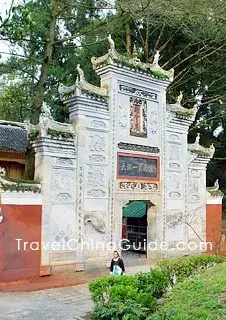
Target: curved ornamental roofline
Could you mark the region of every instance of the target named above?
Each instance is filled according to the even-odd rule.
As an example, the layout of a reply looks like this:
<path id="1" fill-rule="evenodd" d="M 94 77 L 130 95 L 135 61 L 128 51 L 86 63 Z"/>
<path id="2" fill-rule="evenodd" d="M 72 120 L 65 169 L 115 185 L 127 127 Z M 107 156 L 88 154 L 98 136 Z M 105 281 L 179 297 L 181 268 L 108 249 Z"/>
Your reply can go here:
<path id="1" fill-rule="evenodd" d="M 104 99 L 108 98 L 108 92 L 107 88 L 102 87 L 98 87 L 87 82 L 85 78 L 84 72 L 81 68 L 79 63 L 77 66 L 78 76 L 74 85 L 70 86 L 66 86 L 60 83 L 58 90 L 60 97 L 61 100 L 64 101 L 72 97 L 73 96 L 79 96 L 83 93 L 90 95 L 91 95 L 98 100 L 99 99 Z"/>
<path id="2" fill-rule="evenodd" d="M 198 110 L 196 106 L 193 106 L 195 107 L 189 109 L 184 107 L 183 107 L 181 103 L 183 98 L 183 94 L 181 90 L 180 93 L 175 104 L 167 104 L 167 111 L 171 113 L 173 115 L 175 115 L 175 117 L 183 119 L 188 119 L 190 118 L 193 122 L 195 118 L 195 116 Z"/>
<path id="3" fill-rule="evenodd" d="M 195 142 L 192 144 L 188 144 L 188 151 L 190 151 L 192 153 L 196 154 L 200 157 L 206 157 L 211 159 L 213 157 L 215 150 L 215 148 L 213 144 L 208 148 L 206 148 L 202 146 L 199 144 L 200 138 L 200 133 L 198 133 Z"/>
<path id="4" fill-rule="evenodd" d="M 93 69 L 95 70 L 111 64 L 120 64 L 125 65 L 129 67 L 142 70 L 148 72 L 153 76 L 161 80 L 166 80 L 173 81 L 174 73 L 174 68 L 167 71 L 160 67 L 159 64 L 160 52 L 156 50 L 153 63 L 145 63 L 141 62 L 138 56 L 137 50 L 135 44 L 134 47 L 132 57 L 130 58 L 127 57 L 118 53 L 115 47 L 115 43 L 109 34 L 108 40 L 110 47 L 107 54 L 100 57 L 91 57 L 91 61 L 93 65 Z"/>

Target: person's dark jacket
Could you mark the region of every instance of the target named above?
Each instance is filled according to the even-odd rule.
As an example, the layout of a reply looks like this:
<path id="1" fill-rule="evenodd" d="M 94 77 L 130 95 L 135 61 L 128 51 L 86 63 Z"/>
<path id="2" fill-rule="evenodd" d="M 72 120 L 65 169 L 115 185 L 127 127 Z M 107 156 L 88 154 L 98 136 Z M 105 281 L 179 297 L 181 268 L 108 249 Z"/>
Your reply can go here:
<path id="1" fill-rule="evenodd" d="M 116 261 L 113 259 L 112 259 L 110 267 L 110 271 L 112 274 L 113 270 L 114 265 L 118 265 L 122 270 L 122 274 L 125 273 L 125 269 L 123 260 L 120 258 Z"/>

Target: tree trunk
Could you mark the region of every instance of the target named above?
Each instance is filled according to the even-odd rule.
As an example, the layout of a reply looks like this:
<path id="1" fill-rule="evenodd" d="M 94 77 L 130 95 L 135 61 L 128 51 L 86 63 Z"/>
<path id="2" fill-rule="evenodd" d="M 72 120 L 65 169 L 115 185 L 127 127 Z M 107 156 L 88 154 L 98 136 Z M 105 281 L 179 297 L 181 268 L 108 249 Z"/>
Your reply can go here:
<path id="1" fill-rule="evenodd" d="M 42 104 L 44 99 L 46 80 L 47 80 L 48 70 L 51 62 L 53 50 L 55 39 L 55 32 L 57 17 L 57 0 L 52 0 L 52 3 L 50 17 L 49 34 L 45 45 L 44 56 L 41 71 L 40 77 L 38 82 L 35 96 L 32 104 L 32 108 L 31 123 L 35 124 L 39 124 L 39 118 L 41 111 Z M 26 156 L 25 173 L 25 178 L 33 180 L 34 176 L 34 167 L 35 161 L 34 159 L 35 153 L 29 141 L 29 144 Z"/>
<path id="2" fill-rule="evenodd" d="M 48 69 L 51 62 L 53 50 L 53 48 L 55 40 L 55 30 L 56 26 L 57 10 L 57 0 L 52 0 L 52 5 L 50 17 L 50 21 L 49 34 L 48 38 L 46 41 L 44 54 L 43 63 L 42 65 L 40 77 L 37 85 L 37 89 L 33 102 L 32 106 L 33 114 L 31 121 L 34 124 L 38 124 L 39 120 L 39 116 L 41 111 L 41 107 L 44 99 L 45 87 L 48 73 Z"/>
<path id="3" fill-rule="evenodd" d="M 131 36 L 130 32 L 131 32 L 129 23 L 127 22 L 125 26 L 126 40 L 126 46 L 127 52 L 130 56 L 131 54 Z"/>
<path id="4" fill-rule="evenodd" d="M 145 62 L 148 62 L 149 60 L 149 44 L 150 38 L 149 40 L 150 34 L 149 23 L 147 20 L 146 28 L 146 32 L 145 43 L 144 48 Z"/>

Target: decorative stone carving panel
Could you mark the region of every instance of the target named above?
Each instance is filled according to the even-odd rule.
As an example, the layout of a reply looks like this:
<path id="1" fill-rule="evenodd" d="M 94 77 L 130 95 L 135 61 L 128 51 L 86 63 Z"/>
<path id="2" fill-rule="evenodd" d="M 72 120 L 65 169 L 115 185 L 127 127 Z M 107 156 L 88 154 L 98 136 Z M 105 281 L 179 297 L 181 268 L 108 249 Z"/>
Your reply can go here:
<path id="1" fill-rule="evenodd" d="M 88 190 L 87 195 L 90 197 L 98 198 L 98 197 L 102 198 L 100 197 L 105 197 L 106 193 L 106 192 L 100 189 L 90 189 L 92 190 Z"/>
<path id="2" fill-rule="evenodd" d="M 154 147 L 150 146 L 142 145 L 127 143 L 120 142 L 118 145 L 119 149 L 134 151 L 144 152 L 151 153 L 159 153 L 160 151 L 158 147 Z"/>
<path id="3" fill-rule="evenodd" d="M 105 129 L 107 128 L 107 124 L 103 121 L 99 120 L 92 120 L 91 123 L 91 127 L 98 129 Z"/>
<path id="4" fill-rule="evenodd" d="M 74 198 L 73 194 L 75 189 L 75 177 L 74 170 L 70 170 L 59 168 L 55 168 L 53 169 L 52 180 L 52 201 L 66 202 L 70 201 Z"/>
<path id="5" fill-rule="evenodd" d="M 167 224 L 169 228 L 175 228 L 177 225 L 182 224 L 183 220 L 183 214 L 180 210 L 176 209 L 174 209 L 170 210 L 167 214 Z"/>
<path id="6" fill-rule="evenodd" d="M 62 202 L 66 202 L 71 200 L 72 196 L 68 193 L 60 193 L 56 196 L 56 200 Z"/>
<path id="7" fill-rule="evenodd" d="M 173 143 L 169 143 L 171 144 L 168 144 L 168 168 L 172 169 L 173 170 L 177 170 L 181 169 L 181 145 Z"/>
<path id="8" fill-rule="evenodd" d="M 168 196 L 171 198 L 180 198 L 181 196 L 181 174 L 177 173 L 170 173 L 169 171 L 168 176 L 168 181 L 167 185 L 168 191 Z"/>
<path id="9" fill-rule="evenodd" d="M 119 105 L 119 115 L 118 120 L 119 128 L 122 130 L 127 130 L 129 125 L 129 108 L 125 105 Z"/>
<path id="10" fill-rule="evenodd" d="M 159 133 L 159 128 L 158 113 L 157 111 L 153 111 L 150 113 L 149 128 L 149 134 L 152 135 L 158 135 Z"/>
<path id="11" fill-rule="evenodd" d="M 169 144 L 169 160 L 172 161 L 179 161 L 181 157 L 181 146 L 177 144 Z"/>
<path id="12" fill-rule="evenodd" d="M 104 187 L 105 185 L 105 169 L 103 166 L 91 165 L 90 165 L 88 169 L 88 186 L 93 188 Z"/>
<path id="13" fill-rule="evenodd" d="M 72 167 L 74 163 L 72 162 L 74 161 L 68 158 L 56 158 L 55 161 L 55 165 L 65 167 Z"/>
<path id="14" fill-rule="evenodd" d="M 53 239 L 55 242 L 62 243 L 63 241 L 67 243 L 70 239 L 72 239 L 73 234 L 71 226 L 68 224 L 57 224 L 54 226 L 53 233 Z"/>
<path id="15" fill-rule="evenodd" d="M 95 152 L 105 152 L 105 145 L 106 145 L 105 141 L 105 137 L 98 135 L 91 135 L 90 137 L 89 150 Z"/>
<path id="16" fill-rule="evenodd" d="M 74 205 L 70 204 L 67 205 L 67 206 L 59 204 L 58 206 L 57 204 L 52 206 L 51 210 L 52 210 L 51 228 L 50 239 L 51 243 L 56 243 L 57 247 L 57 250 L 69 250 L 68 244 L 68 240 L 75 239 L 75 209 Z M 55 250 L 50 247 L 50 249 Z"/>
<path id="17" fill-rule="evenodd" d="M 197 169 L 191 168 L 190 169 L 189 167 L 188 172 L 189 177 L 194 178 L 200 178 L 201 176 L 201 171 Z"/>
<path id="18" fill-rule="evenodd" d="M 170 135 L 169 133 L 169 137 L 168 140 L 174 142 L 180 142 L 180 136 L 177 134 L 171 133 Z"/>
<path id="19" fill-rule="evenodd" d="M 94 155 L 89 156 L 89 160 L 90 162 L 103 163 L 105 160 L 105 156 L 96 154 L 92 154 Z"/>
<path id="20" fill-rule="evenodd" d="M 202 205 L 192 209 L 186 217 L 186 221 L 188 225 L 189 237 L 195 237 L 193 236 L 200 238 L 198 239 L 204 241 L 206 240 L 202 239 L 202 227 L 205 223 L 204 217 L 205 215 L 205 205 Z"/>
<path id="21" fill-rule="evenodd" d="M 155 183 L 148 183 L 134 182 L 130 182 L 124 181 L 126 182 L 120 182 L 119 185 L 119 189 L 122 190 L 132 190 L 145 192 L 143 191 L 154 191 L 158 190 L 158 185 Z"/>
<path id="22" fill-rule="evenodd" d="M 193 178 L 189 178 L 188 186 L 189 202 L 192 203 L 196 203 L 200 201 L 200 191 L 201 193 L 200 186 L 200 180 L 198 179 Z"/>
<path id="23" fill-rule="evenodd" d="M 106 225 L 104 220 L 102 219 L 104 218 L 100 218 L 100 214 L 99 216 L 98 212 L 88 212 L 90 213 L 86 213 L 84 217 L 84 221 L 85 225 L 89 224 L 90 223 L 94 229 L 98 232 L 102 233 L 106 233 Z"/>
<path id="24" fill-rule="evenodd" d="M 146 138 L 147 136 L 147 102 L 144 100 L 138 98 L 132 97 L 130 97 L 130 135 L 133 136 Z"/>
<path id="25" fill-rule="evenodd" d="M 131 94 L 132 94 L 139 97 L 147 99 L 155 100 L 159 99 L 158 98 L 157 94 L 153 92 L 149 92 L 142 90 L 140 90 L 136 88 L 124 85 L 120 85 L 119 88 L 120 92 Z"/>

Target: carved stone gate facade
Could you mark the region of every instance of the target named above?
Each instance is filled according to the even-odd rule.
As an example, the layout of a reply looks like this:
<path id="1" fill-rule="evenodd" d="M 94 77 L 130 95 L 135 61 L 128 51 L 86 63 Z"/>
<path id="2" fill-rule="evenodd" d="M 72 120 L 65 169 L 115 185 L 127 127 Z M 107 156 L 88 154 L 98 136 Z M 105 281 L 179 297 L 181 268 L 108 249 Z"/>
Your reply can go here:
<path id="1" fill-rule="evenodd" d="M 174 105 L 166 105 L 166 90 L 173 78 L 173 70 L 165 71 L 158 64 L 158 54 L 152 64 L 145 64 L 139 61 L 135 50 L 132 59 L 126 59 L 117 53 L 113 40 L 109 37 L 110 49 L 104 57 L 92 58 L 92 65 L 101 79 L 101 87 L 96 87 L 88 83 L 80 66 L 77 67 L 79 75 L 75 85 L 68 87 L 60 84 L 59 91 L 61 98 L 69 108 L 70 124 L 62 124 L 53 120 L 48 107 L 44 105 L 38 128 L 39 135 L 34 144 L 36 152 L 36 178 L 42 182 L 43 207 L 42 226 L 42 241 L 47 242 L 60 242 L 60 250 L 54 250 L 49 246 L 42 250 L 42 274 L 48 274 L 53 267 L 58 268 L 64 266 L 80 269 L 108 263 L 112 253 L 108 248 L 92 247 L 91 244 L 113 242 L 120 243 L 122 231 L 122 207 L 131 200 L 142 200 L 149 201 L 153 204 L 148 211 L 147 242 L 157 241 L 159 248 L 155 252 L 148 250 L 147 254 L 150 261 L 154 257 L 183 254 L 188 254 L 187 246 L 184 251 L 178 250 L 176 243 L 182 241 L 187 245 L 191 242 L 200 243 L 201 239 L 206 240 L 206 166 L 215 151 L 212 145 L 208 150 L 199 145 L 199 135 L 194 144 L 188 146 L 187 139 L 188 129 L 194 120 L 196 112 L 195 108 L 189 110 L 181 106 L 182 94 Z M 76 250 L 65 248 L 64 243 L 72 239 L 76 239 Z M 160 247 L 160 243 L 168 243 L 169 249 L 164 251 Z"/>

